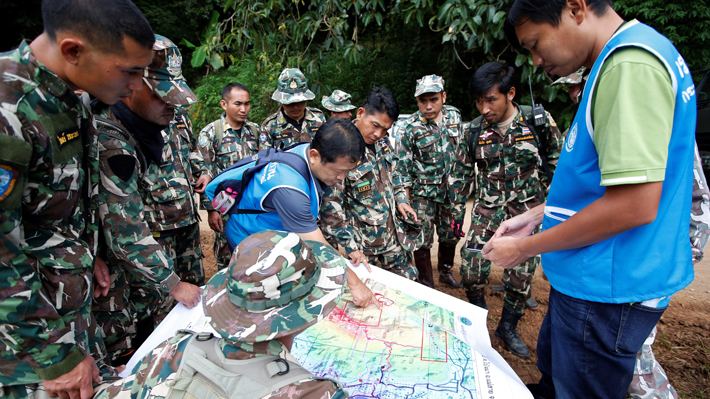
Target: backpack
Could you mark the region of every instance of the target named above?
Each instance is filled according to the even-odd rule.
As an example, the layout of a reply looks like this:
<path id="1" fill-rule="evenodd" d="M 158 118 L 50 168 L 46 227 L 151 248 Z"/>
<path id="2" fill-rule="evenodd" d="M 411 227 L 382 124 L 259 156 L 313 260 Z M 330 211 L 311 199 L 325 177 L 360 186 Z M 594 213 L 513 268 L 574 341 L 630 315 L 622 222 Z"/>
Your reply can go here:
<path id="1" fill-rule="evenodd" d="M 241 178 L 237 179 L 230 179 L 220 182 L 215 190 L 212 202 L 214 209 L 223 214 L 259 214 L 268 213 L 267 211 L 254 209 L 239 209 L 238 206 L 243 194 L 254 175 L 265 167 L 270 163 L 282 163 L 287 165 L 297 171 L 303 178 L 306 182 L 310 182 L 310 169 L 306 161 L 300 155 L 287 151 L 297 146 L 311 143 L 299 143 L 284 149 L 275 149 L 271 148 L 263 150 L 252 156 L 241 160 L 220 173 L 220 175 L 239 168 L 241 172 Z"/>
<path id="2" fill-rule="evenodd" d="M 531 130 L 538 148 L 538 154 L 541 160 L 543 169 L 550 182 L 552 179 L 553 175 L 550 169 L 547 158 L 547 149 L 548 145 L 547 140 L 547 135 L 541 134 L 538 130 L 538 126 L 535 125 L 531 111 L 533 107 L 520 105 L 519 108 L 527 125 Z M 477 127 L 469 127 L 469 146 L 470 156 L 474 163 L 475 149 L 478 143 L 478 138 L 481 132 L 481 127 L 479 122 Z M 482 116 L 477 117 L 474 122 L 482 120 Z"/>
<path id="3" fill-rule="evenodd" d="M 226 359 L 219 347 L 220 340 L 208 333 L 193 335 L 187 345 L 174 380 L 169 383 L 170 388 L 165 396 L 166 399 L 255 399 L 262 398 L 285 386 L 315 376 L 300 365 L 276 356 L 264 356 L 243 360 Z M 320 378 L 332 382 L 342 390 L 342 385 L 330 379 Z"/>

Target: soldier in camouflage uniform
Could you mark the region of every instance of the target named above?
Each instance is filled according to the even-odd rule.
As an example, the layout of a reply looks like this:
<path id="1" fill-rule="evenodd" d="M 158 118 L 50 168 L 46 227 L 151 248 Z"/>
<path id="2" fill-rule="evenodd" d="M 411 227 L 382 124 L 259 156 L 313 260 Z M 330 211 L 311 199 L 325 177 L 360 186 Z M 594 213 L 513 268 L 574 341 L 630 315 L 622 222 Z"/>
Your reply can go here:
<path id="1" fill-rule="evenodd" d="M 210 280 L 206 288 L 203 303 L 205 313 L 213 328 L 222 336 L 218 339 L 209 334 L 196 335 L 183 331 L 158 346 L 137 365 L 134 375 L 111 384 L 104 384 L 96 390 L 96 399 L 138 399 L 176 395 L 188 397 L 205 397 L 205 392 L 211 391 L 214 397 L 249 399 L 339 399 L 349 397 L 338 382 L 324 378 L 317 378 L 293 361 L 289 353 L 295 335 L 324 318 L 334 309 L 347 284 L 347 266 L 343 258 L 329 246 L 315 241 L 303 241 L 297 234 L 268 230 L 248 236 L 237 246 L 228 268 L 221 271 Z M 198 357 L 196 349 L 204 351 Z M 239 387 L 230 384 L 239 381 Z"/>
<path id="2" fill-rule="evenodd" d="M 195 96 L 175 69 L 164 68 L 166 58 L 179 56 L 177 48 L 165 37 L 156 35 L 156 41 L 153 49 L 155 56 L 149 68 L 154 70 L 154 76 L 160 75 L 161 82 L 171 82 L 173 88 L 157 94 L 145 82 L 143 90 L 135 92 L 128 98 L 109 107 L 100 103 L 94 105 L 99 133 L 100 184 L 99 189 L 99 216 L 104 238 L 99 247 L 109 269 L 111 286 L 108 295 L 97 298 L 93 307 L 98 323 L 102 327 L 110 361 L 114 365 L 124 364 L 128 359 L 128 355 L 142 343 L 141 337 L 136 338 L 136 321 L 141 313 L 146 313 L 144 303 L 131 303 L 129 280 L 142 287 L 169 295 L 190 308 L 198 303 L 201 288 L 182 281 L 173 270 L 174 260 L 167 255 L 152 235 L 144 216 L 143 193 L 139 187 L 150 164 L 160 164 L 163 146 L 161 130 L 170 122 L 175 106 L 192 103 Z"/>
<path id="3" fill-rule="evenodd" d="M 330 117 L 337 117 L 351 119 L 352 117 L 352 110 L 357 108 L 350 103 L 351 95 L 341 90 L 336 90 L 329 96 L 322 96 L 322 106 L 330 112 Z"/>
<path id="4" fill-rule="evenodd" d="M 322 111 L 316 108 L 307 107 L 307 101 L 315 98 L 314 93 L 309 90 L 306 78 L 299 69 L 289 68 L 282 71 L 278 79 L 277 88 L 271 98 L 283 105 L 276 112 L 265 119 L 261 126 L 262 135 L 260 135 L 260 149 L 273 148 L 281 149 L 300 142 L 311 142 L 318 128 L 326 121 Z"/>
<path id="5" fill-rule="evenodd" d="M 482 115 L 465 126 L 461 148 L 463 156 L 454 173 L 454 178 L 463 187 L 468 182 L 476 181 L 477 186 L 476 199 L 472 211 L 471 227 L 465 242 L 484 244 L 493 236 L 497 228 L 504 220 L 522 213 L 544 202 L 550 181 L 543 165 L 543 157 L 553 173 L 564 139 L 550 113 L 545 112 L 546 124 L 536 129 L 527 122 L 531 117 L 530 107 L 519 106 L 512 101 L 515 95 L 513 68 L 501 63 L 492 62 L 483 66 L 476 71 L 471 81 L 471 90 L 476 100 L 476 106 Z M 517 324 L 530 293 L 533 275 L 538 259 L 532 258 L 515 267 L 504 271 L 503 282 L 506 290 L 502 316 L 495 335 L 501 337 L 512 354 L 525 358 L 531 355 L 517 332 Z M 467 296 L 471 303 L 487 309 L 483 290 L 488 283 L 491 262 L 483 258 L 480 253 L 470 252 L 464 247 L 461 251 L 462 261 L 461 272 Z M 463 220 L 469 189 L 464 189 L 456 202 L 455 220 Z M 538 134 L 545 136 L 547 142 L 545 150 L 540 149 Z M 474 163 L 477 167 L 478 173 L 474 172 Z"/>
<path id="6" fill-rule="evenodd" d="M 343 181 L 325 190 L 321 216 L 323 230 L 338 243 L 343 246 L 355 265 L 364 262 L 381 264 L 382 268 L 416 281 L 418 273 L 412 262 L 410 251 L 417 249 L 421 242 L 421 229 L 402 220 L 411 218 L 410 223 L 417 220 L 416 214 L 409 204 L 398 173 L 392 166 L 394 157 L 385 136 L 399 113 L 399 108 L 391 93 L 387 89 L 373 88 L 364 105 L 357 110 L 357 119 L 353 122 L 362 135 L 366 145 L 365 156 Z M 414 234 L 407 235 L 406 229 L 414 230 Z"/>
<path id="7" fill-rule="evenodd" d="M 260 135 L 259 125 L 247 120 L 250 109 L 250 94 L 248 88 L 238 83 L 230 83 L 224 87 L 220 104 L 225 111 L 220 118 L 204 127 L 199 135 L 198 142 L 204 157 L 212 166 L 212 173 L 214 177 L 243 158 L 256 154 L 259 150 L 258 142 Z M 223 231 L 229 215 L 222 215 L 214 209 L 211 202 L 205 195 L 201 194 L 201 207 L 208 211 L 208 219 L 210 227 L 215 233 L 214 254 L 218 269 L 222 269 L 226 267 L 232 255 Z"/>
<path id="8" fill-rule="evenodd" d="M 421 283 L 433 288 L 434 284 L 430 250 L 433 244 L 435 227 L 438 237 L 438 260 L 439 282 L 458 289 L 460 285 L 451 274 L 454 261 L 456 246 L 460 237 L 455 234 L 461 231 L 461 221 L 458 229 L 454 229 L 448 179 L 455 163 L 461 136 L 461 118 L 459 109 L 446 104 L 446 95 L 443 78 L 436 75 L 427 75 L 417 81 L 415 95 L 419 108 L 404 124 L 402 134 L 398 136 L 398 168 L 401 172 L 403 185 L 407 190 L 409 199 L 422 224 L 425 237 L 423 246 L 413 253 L 419 271 Z"/>
<path id="9" fill-rule="evenodd" d="M 102 357 L 105 349 L 91 314 L 92 283 L 98 227 L 94 218 L 96 186 L 98 182 L 97 136 L 90 113 L 73 90 L 80 88 L 110 104 L 140 88 L 140 77 L 125 72 L 140 69 L 149 64 L 153 33 L 147 21 L 132 3 L 124 0 L 86 3 L 68 0 L 45 0 L 42 5 L 45 31 L 31 43 L 22 42 L 19 48 L 0 54 L 0 232 L 2 278 L 0 282 L 0 397 L 25 398 L 34 394 L 87 399 L 91 397 L 91 383 L 100 381 L 97 364 L 91 356 Z M 87 31 L 102 31 L 101 36 L 87 35 Z M 121 24 L 113 22 L 118 15 Z"/>
<path id="10" fill-rule="evenodd" d="M 212 177 L 211 166 L 204 159 L 193 134 L 190 120 L 185 107 L 198 101 L 186 84 L 181 72 L 182 59 L 178 49 L 169 39 L 156 41 L 154 62 L 144 72 L 144 81 L 149 88 L 175 110 L 166 113 L 172 117 L 167 128 L 162 130 L 163 145 L 160 163 L 151 163 L 139 184 L 144 206 L 144 216 L 155 239 L 174 263 L 174 269 L 181 281 L 200 286 L 205 283 L 200 242 L 198 205 L 194 193 L 202 193 Z M 153 312 L 151 305 L 138 314 L 145 318 L 152 316 L 155 327 L 176 304 L 172 299 L 146 285 L 141 281 L 132 281 L 131 286 L 132 302 L 146 304 L 152 299 L 153 304 L 160 303 L 160 309 Z M 172 103 L 173 94 L 179 96 L 180 101 Z M 176 81 L 180 81 L 180 88 L 176 89 Z"/>

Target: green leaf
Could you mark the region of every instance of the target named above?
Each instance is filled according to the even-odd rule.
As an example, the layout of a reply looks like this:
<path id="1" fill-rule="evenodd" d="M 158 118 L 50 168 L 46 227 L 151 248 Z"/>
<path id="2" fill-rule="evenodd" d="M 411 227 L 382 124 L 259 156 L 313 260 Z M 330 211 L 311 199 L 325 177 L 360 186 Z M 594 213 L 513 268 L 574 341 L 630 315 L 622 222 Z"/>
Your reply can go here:
<path id="1" fill-rule="evenodd" d="M 448 19 L 446 14 L 453 4 L 451 1 L 447 1 L 441 8 L 438 15 L 438 20 L 442 22 L 446 18 L 448 23 Z"/>
<path id="2" fill-rule="evenodd" d="M 377 12 L 375 15 L 375 18 L 379 27 L 380 26 L 382 25 L 383 18 L 381 14 L 382 13 Z"/>
<path id="3" fill-rule="evenodd" d="M 196 49 L 193 53 L 191 61 L 191 66 L 195 68 L 201 67 L 203 64 L 205 60 L 207 52 L 207 48 L 206 45 L 202 45 Z"/>
<path id="4" fill-rule="evenodd" d="M 187 47 L 191 49 L 194 49 L 198 46 L 196 46 L 187 40 L 188 39 L 183 38 L 180 42 L 180 44 L 184 45 Z"/>
<path id="5" fill-rule="evenodd" d="M 223 67 L 224 66 L 223 61 L 219 54 L 215 53 L 213 53 L 210 60 L 210 64 L 213 68 L 213 69 L 217 70 Z"/>
<path id="6" fill-rule="evenodd" d="M 515 65 L 516 67 L 520 67 L 522 65 L 527 62 L 528 58 L 526 55 L 521 53 L 517 55 L 515 61 Z"/>
<path id="7" fill-rule="evenodd" d="M 482 23 L 482 19 L 480 15 L 477 15 L 473 17 L 472 20 L 476 25 L 480 26 Z"/>
<path id="8" fill-rule="evenodd" d="M 504 11 L 497 11 L 492 20 L 492 23 L 496 24 L 500 22 L 502 18 L 504 18 L 506 14 L 506 12 Z"/>

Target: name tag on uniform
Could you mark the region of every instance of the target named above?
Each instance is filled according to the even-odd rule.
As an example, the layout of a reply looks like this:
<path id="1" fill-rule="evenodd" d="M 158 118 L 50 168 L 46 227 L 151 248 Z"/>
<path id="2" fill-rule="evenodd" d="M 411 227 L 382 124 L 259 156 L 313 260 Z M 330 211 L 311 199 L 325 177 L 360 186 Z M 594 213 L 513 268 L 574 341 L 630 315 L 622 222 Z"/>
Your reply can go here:
<path id="1" fill-rule="evenodd" d="M 431 136 L 431 132 L 427 130 L 427 131 L 424 132 L 417 135 L 416 138 L 418 140 Z"/>
<path id="2" fill-rule="evenodd" d="M 478 141 L 478 146 L 481 146 L 494 144 L 498 144 L 499 140 L 496 138 L 491 138 L 489 139 L 482 139 Z"/>
<path id="3" fill-rule="evenodd" d="M 236 138 L 232 136 L 230 137 L 224 137 L 222 140 L 222 144 L 231 144 L 236 142 Z"/>
<path id="4" fill-rule="evenodd" d="M 79 132 L 77 127 L 71 129 L 65 130 L 57 133 L 56 136 L 58 143 L 60 149 L 69 144 L 79 139 Z"/>
<path id="5" fill-rule="evenodd" d="M 372 189 L 372 186 L 371 181 L 367 181 L 365 182 L 359 183 L 357 186 L 358 193 L 362 193 L 368 191 Z"/>
<path id="6" fill-rule="evenodd" d="M 515 142 L 526 141 L 535 139 L 533 138 L 535 137 L 531 134 L 524 134 L 526 135 L 516 136 L 515 138 Z"/>
<path id="7" fill-rule="evenodd" d="M 184 122 L 180 122 L 175 125 L 175 128 L 180 129 L 185 129 L 187 127 L 185 123 Z"/>
<path id="8" fill-rule="evenodd" d="M 274 137 L 276 141 L 277 140 L 280 140 L 294 137 L 291 131 L 285 131 L 278 134 Z"/>
<path id="9" fill-rule="evenodd" d="M 449 135 L 453 137 L 457 137 L 459 135 L 458 128 L 458 124 L 449 124 L 447 127 L 448 130 L 450 130 L 450 134 Z"/>

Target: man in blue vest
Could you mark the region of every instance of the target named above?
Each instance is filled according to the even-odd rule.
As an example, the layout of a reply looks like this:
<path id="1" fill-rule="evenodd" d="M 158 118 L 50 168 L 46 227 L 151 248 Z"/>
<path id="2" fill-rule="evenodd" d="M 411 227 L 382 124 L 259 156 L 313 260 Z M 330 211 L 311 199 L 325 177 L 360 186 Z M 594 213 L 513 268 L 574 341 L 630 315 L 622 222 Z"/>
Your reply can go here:
<path id="1" fill-rule="evenodd" d="M 365 143 L 359 131 L 349 120 L 341 118 L 332 118 L 318 129 L 312 142 L 291 147 L 288 152 L 295 153 L 306 161 L 309 177 L 308 181 L 292 167 L 284 163 L 272 162 L 256 173 L 246 187 L 238 205 L 239 209 L 252 210 L 259 212 L 238 213 L 231 214 L 225 227 L 225 233 L 229 245 L 232 250 L 246 237 L 263 230 L 270 229 L 297 233 L 303 239 L 328 244 L 317 224 L 323 190 L 322 185 L 331 186 L 343 180 L 350 170 L 355 168 L 364 155 Z M 367 306 L 371 303 L 380 306 L 371 290 L 362 283 L 353 271 L 349 271 L 348 284 L 355 304 L 359 306 Z M 220 174 L 207 186 L 206 193 L 210 200 L 214 199 L 218 186 L 226 180 L 241 179 L 242 173 L 241 169 L 230 169 Z"/>
<path id="2" fill-rule="evenodd" d="M 688 234 L 693 179 L 694 135 L 696 117 L 694 85 L 684 59 L 664 36 L 637 21 L 625 22 L 611 7 L 611 0 L 515 0 L 506 19 L 521 46 L 531 51 L 534 63 L 549 73 L 565 76 L 585 65 L 591 72 L 559 161 L 546 203 L 504 223 L 483 250 L 484 256 L 502 267 L 509 267 L 539 253 L 551 286 L 549 308 L 538 338 L 538 366 L 542 374 L 540 383 L 530 387 L 536 397 L 624 398 L 632 378 L 636 354 L 668 305 L 672 295 L 692 282 L 693 273 Z M 541 222 L 544 231 L 529 235 Z"/>

